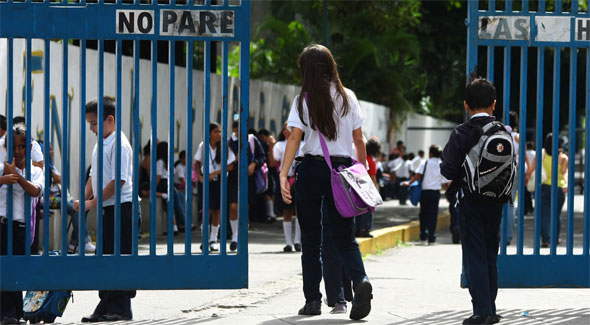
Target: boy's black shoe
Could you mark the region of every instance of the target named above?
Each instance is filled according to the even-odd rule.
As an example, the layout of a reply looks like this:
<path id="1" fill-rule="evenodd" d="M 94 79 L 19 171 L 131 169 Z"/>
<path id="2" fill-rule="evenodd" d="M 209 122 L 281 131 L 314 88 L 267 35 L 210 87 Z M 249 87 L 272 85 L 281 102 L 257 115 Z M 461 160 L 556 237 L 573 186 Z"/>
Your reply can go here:
<path id="1" fill-rule="evenodd" d="M 503 317 L 497 314 L 496 314 L 492 316 L 493 320 L 493 324 L 499 323 Z"/>
<path id="2" fill-rule="evenodd" d="M 283 248 L 283 252 L 292 252 L 293 250 L 292 246 L 291 245 L 287 245 Z"/>
<path id="3" fill-rule="evenodd" d="M 321 315 L 321 301 L 315 301 L 307 303 L 299 310 L 298 315 L 309 315 L 307 316 Z"/>
<path id="4" fill-rule="evenodd" d="M 108 314 L 101 317 L 101 321 L 109 322 L 122 321 L 128 321 L 132 320 L 132 318 L 119 315 L 120 314 Z"/>
<path id="5" fill-rule="evenodd" d="M 237 247 L 237 242 L 233 241 L 230 244 L 230 251 L 236 251 Z"/>
<path id="6" fill-rule="evenodd" d="M 295 251 L 300 252 L 302 251 L 302 247 L 301 244 L 297 243 L 294 244 Z"/>
<path id="7" fill-rule="evenodd" d="M 83 317 L 81 320 L 81 322 L 86 323 L 90 322 L 91 323 L 102 321 L 102 317 L 104 317 L 104 315 L 91 314 L 91 315 Z"/>
<path id="8" fill-rule="evenodd" d="M 372 286 L 368 279 L 363 279 L 356 287 L 354 291 L 355 292 L 354 297 L 352 302 L 352 306 L 350 314 L 350 318 L 354 320 L 359 320 L 365 317 L 370 313 L 371 307 L 371 299 L 373 298 L 372 291 Z"/>
<path id="9" fill-rule="evenodd" d="M 17 318 L 13 317 L 4 317 L 0 322 L 0 324 L 18 324 L 19 322 L 19 320 Z"/>
<path id="10" fill-rule="evenodd" d="M 462 324 L 464 325 L 473 324 L 494 324 L 494 316 L 488 316 L 472 315 L 472 316 L 464 320 Z"/>

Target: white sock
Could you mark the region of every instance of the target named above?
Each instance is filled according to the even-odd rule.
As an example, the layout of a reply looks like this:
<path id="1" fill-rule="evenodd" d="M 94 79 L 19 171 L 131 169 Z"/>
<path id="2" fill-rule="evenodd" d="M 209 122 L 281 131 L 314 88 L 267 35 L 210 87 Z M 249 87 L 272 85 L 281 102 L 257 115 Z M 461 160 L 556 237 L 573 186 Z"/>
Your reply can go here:
<path id="1" fill-rule="evenodd" d="M 297 244 L 301 244 L 301 231 L 300 226 L 298 220 L 298 218 L 297 217 L 294 221 L 295 225 L 295 237 L 294 242 Z"/>
<path id="2" fill-rule="evenodd" d="M 178 228 L 177 225 L 173 225 L 175 226 L 173 228 L 174 232 L 178 232 Z"/>
<path id="3" fill-rule="evenodd" d="M 230 224 L 232 232 L 232 240 L 233 242 L 237 242 L 238 240 L 238 220 L 230 220 Z"/>
<path id="4" fill-rule="evenodd" d="M 290 246 L 293 246 L 292 237 L 292 221 L 283 221 L 283 228 L 286 241 L 286 244 Z"/>
<path id="5" fill-rule="evenodd" d="M 272 200 L 268 200 L 266 201 L 268 216 L 275 218 L 276 218 L 274 211 L 273 201 Z"/>
<path id="6" fill-rule="evenodd" d="M 211 225 L 211 236 L 210 234 L 209 242 L 217 242 L 217 239 L 219 230 L 219 226 L 215 226 Z"/>

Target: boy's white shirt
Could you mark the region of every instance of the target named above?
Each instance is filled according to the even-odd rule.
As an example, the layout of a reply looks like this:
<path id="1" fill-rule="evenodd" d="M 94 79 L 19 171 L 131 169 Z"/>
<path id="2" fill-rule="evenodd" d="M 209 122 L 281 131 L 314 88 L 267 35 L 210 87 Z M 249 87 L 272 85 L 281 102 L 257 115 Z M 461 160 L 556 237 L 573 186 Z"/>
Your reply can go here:
<path id="1" fill-rule="evenodd" d="M 133 197 L 132 192 L 133 187 L 132 184 L 133 170 L 132 161 L 133 153 L 132 148 L 125 134 L 121 131 L 121 181 L 126 181 L 121 188 L 121 203 L 132 202 Z M 113 180 L 115 180 L 116 167 L 115 163 L 116 157 L 116 132 L 114 132 L 103 140 L 103 189 Z M 94 195 L 98 194 L 97 187 L 98 182 L 97 175 L 97 164 L 98 144 L 95 144 L 92 154 L 92 161 L 90 174 L 92 178 L 92 187 Z M 115 197 L 113 197 L 103 201 L 103 207 L 107 206 L 111 206 L 115 204 Z"/>
<path id="2" fill-rule="evenodd" d="M 13 185 L 13 221 L 25 222 L 25 190 L 18 183 Z M 31 166 L 31 182 L 40 188 L 40 196 L 43 192 L 44 184 L 44 174 L 42 169 L 35 166 Z M 8 185 L 3 183 L 0 187 L 0 216 L 6 217 L 7 213 L 7 197 Z M 26 171 L 16 168 L 17 173 L 24 177 Z M 4 165 L 3 161 L 0 165 L 0 175 L 3 175 L 4 171 Z M 30 200 L 31 208 L 31 213 L 33 206 L 33 199 Z"/>

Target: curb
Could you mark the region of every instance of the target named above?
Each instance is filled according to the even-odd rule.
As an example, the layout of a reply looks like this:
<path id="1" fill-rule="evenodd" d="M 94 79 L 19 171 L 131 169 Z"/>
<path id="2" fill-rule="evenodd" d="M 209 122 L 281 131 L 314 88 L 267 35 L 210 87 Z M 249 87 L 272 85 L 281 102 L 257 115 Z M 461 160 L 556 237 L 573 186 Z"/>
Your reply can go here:
<path id="1" fill-rule="evenodd" d="M 371 238 L 357 238 L 357 239 L 362 256 L 381 253 L 383 250 L 396 247 L 401 243 L 405 243 L 419 239 L 420 225 L 418 220 L 414 221 L 401 225 L 375 230 L 370 233 L 375 237 Z M 437 232 L 440 232 L 443 228 L 447 229 L 450 224 L 450 214 L 446 212 L 439 215 L 437 223 Z"/>

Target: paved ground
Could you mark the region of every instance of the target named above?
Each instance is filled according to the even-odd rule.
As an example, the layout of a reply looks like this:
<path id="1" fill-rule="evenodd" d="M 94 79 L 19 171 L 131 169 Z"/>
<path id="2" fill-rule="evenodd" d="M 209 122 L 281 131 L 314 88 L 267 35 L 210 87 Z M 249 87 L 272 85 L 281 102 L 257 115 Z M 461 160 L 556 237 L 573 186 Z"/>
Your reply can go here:
<path id="1" fill-rule="evenodd" d="M 468 291 L 459 287 L 461 269 L 460 246 L 452 244 L 447 231 L 442 231 L 436 246 L 422 246 L 416 243 L 410 243 L 366 257 L 366 268 L 374 287 L 373 311 L 364 321 L 351 321 L 347 315 L 330 315 L 328 307 L 324 306 L 322 316 L 312 317 L 297 316 L 297 311 L 304 303 L 301 282 L 300 255 L 296 253 L 283 254 L 282 224 L 276 223 L 271 225 L 253 224 L 250 231 L 249 289 L 229 290 L 139 291 L 133 302 L 134 320 L 126 324 L 193 324 L 211 322 L 222 324 L 335 324 L 358 323 L 385 324 L 460 324 L 462 319 L 469 316 L 471 306 Z M 590 289 L 501 289 L 497 301 L 499 313 L 505 317 L 501 324 L 590 324 Z M 409 222 L 417 217 L 417 208 L 398 206 L 393 200 L 377 211 L 376 228 Z M 97 292 L 75 292 L 74 303 L 70 302 L 63 318 L 57 318 L 61 324 L 77 323 L 81 317 L 90 313 L 98 301 Z"/>

